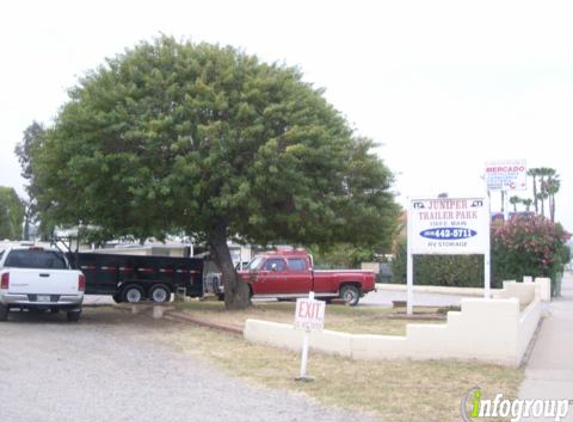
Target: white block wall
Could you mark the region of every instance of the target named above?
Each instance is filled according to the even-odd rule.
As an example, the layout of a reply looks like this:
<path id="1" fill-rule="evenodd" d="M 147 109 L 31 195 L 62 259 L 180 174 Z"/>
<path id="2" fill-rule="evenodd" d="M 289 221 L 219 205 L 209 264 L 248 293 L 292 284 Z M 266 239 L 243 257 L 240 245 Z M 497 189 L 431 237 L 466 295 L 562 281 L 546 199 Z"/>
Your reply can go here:
<path id="1" fill-rule="evenodd" d="M 494 292 L 494 298 L 509 298 L 513 297 L 518 299 L 521 305 L 527 305 L 537 299 L 543 302 L 549 302 L 551 299 L 551 280 L 548 278 L 537 278 L 535 282 L 525 281 L 522 283 L 518 283 L 515 281 L 503 281 L 503 289 L 498 291 Z"/>
<path id="2" fill-rule="evenodd" d="M 540 302 L 536 291 L 547 286 L 536 287 L 537 283 L 528 283 L 530 291 L 511 285 L 506 293 L 512 292 L 520 297 L 493 299 L 463 298 L 461 304 L 461 312 L 448 312 L 447 324 L 408 324 L 406 336 L 366 335 L 359 335 L 336 332 L 328 330 L 312 333 L 310 340 L 311 349 L 357 359 L 391 359 L 395 358 L 430 359 L 447 358 L 466 359 L 478 359 L 483 361 L 513 366 L 519 366 L 541 318 Z M 304 331 L 295 329 L 292 325 L 248 319 L 245 326 L 244 337 L 250 341 L 300 351 L 303 341 Z M 532 298 L 531 302 L 524 311 L 520 313 L 520 301 Z"/>

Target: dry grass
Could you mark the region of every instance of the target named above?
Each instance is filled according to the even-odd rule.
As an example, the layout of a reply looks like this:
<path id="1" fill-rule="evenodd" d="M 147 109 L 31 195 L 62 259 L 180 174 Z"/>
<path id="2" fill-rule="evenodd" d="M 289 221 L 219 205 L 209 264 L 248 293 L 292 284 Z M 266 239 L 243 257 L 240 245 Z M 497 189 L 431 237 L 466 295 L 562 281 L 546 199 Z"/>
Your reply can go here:
<path id="1" fill-rule="evenodd" d="M 325 319 L 325 328 L 331 330 L 359 334 L 405 335 L 407 320 L 391 318 L 398 313 L 405 313 L 405 310 L 398 310 L 386 307 L 370 306 L 350 307 L 339 304 L 327 305 Z M 295 302 L 257 302 L 247 310 L 230 312 L 225 310 L 222 302 L 204 301 L 206 302 L 189 302 L 176 304 L 178 309 L 198 318 L 225 324 L 242 329 L 246 320 L 250 318 L 292 324 L 294 320 Z M 415 314 L 436 314 L 437 308 L 422 308 L 415 308 Z M 440 323 L 445 322 L 445 315 L 442 320 L 430 321 L 413 321 L 417 323 Z"/>
<path id="2" fill-rule="evenodd" d="M 493 394 L 500 392 L 507 397 L 516 396 L 518 388 L 523 378 L 523 371 L 501 366 L 451 360 L 423 362 L 407 360 L 390 360 L 373 362 L 359 361 L 311 352 L 307 374 L 317 378 L 313 383 L 300 383 L 293 380 L 300 372 L 300 356 L 296 353 L 267 346 L 250 344 L 239 337 L 187 325 L 182 331 L 172 332 L 170 341 L 178 345 L 184 352 L 204 355 L 232 375 L 245 378 L 266 386 L 305 394 L 328 405 L 344 407 L 380 416 L 387 422 L 441 422 L 460 421 L 460 400 L 471 387 L 478 386 L 485 392 Z M 364 306 L 351 308 L 341 305 L 329 305 L 326 311 L 326 328 L 353 333 L 373 333 L 395 335 L 404 335 L 407 320 L 390 319 L 397 309 Z M 295 303 L 258 303 L 247 311 L 226 312 L 220 302 L 194 302 L 176 305 L 180 309 L 196 317 L 240 327 L 248 317 L 278 322 L 293 323 Z M 418 308 L 416 312 L 436 315 L 437 308 Z"/>
<path id="3" fill-rule="evenodd" d="M 102 326 L 122 324 L 132 327 L 133 336 L 141 337 L 142 341 L 160 340 L 173 346 L 180 351 L 195 356 L 200 356 L 213 363 L 231 376 L 242 378 L 255 384 L 305 395 L 326 405 L 357 410 L 356 420 L 360 420 L 360 412 L 380 417 L 386 422 L 457 422 L 461 420 L 459 411 L 461 399 L 470 388 L 478 385 L 489 397 L 501 392 L 507 397 L 516 396 L 518 388 L 523 378 L 523 371 L 500 366 L 450 360 L 442 361 L 419 362 L 407 360 L 391 360 L 372 362 L 358 361 L 310 352 L 308 374 L 317 378 L 313 383 L 301 383 L 294 380 L 300 370 L 300 354 L 267 346 L 251 344 L 239 337 L 184 323 L 176 323 L 163 319 L 151 319 L 151 309 L 145 307 L 137 314 L 110 307 L 86 308 L 82 324 Z M 352 314 L 360 308 L 341 308 L 329 313 Z M 289 304 L 277 304 L 282 308 L 290 314 Z M 376 315 L 377 310 L 365 310 L 367 316 Z M 254 312 L 268 313 L 260 308 Z M 211 304 L 199 304 L 208 309 Z"/>
<path id="4" fill-rule="evenodd" d="M 181 351 L 195 354 L 199 353 L 215 363 L 232 376 L 238 376 L 269 387 L 305 394 L 327 405 L 351 409 L 381 417 L 385 422 L 451 422 L 460 420 L 459 408 L 462 398 L 469 389 L 477 385 L 485 392 L 502 392 L 507 396 L 516 396 L 518 387 L 523 377 L 523 371 L 500 366 L 482 364 L 475 362 L 442 361 L 418 362 L 407 360 L 392 360 L 373 362 L 358 361 L 311 352 L 307 374 L 317 378 L 313 383 L 301 383 L 294 380 L 300 369 L 300 356 L 295 353 L 266 346 L 250 344 L 239 337 L 191 326 L 185 326 L 180 330 L 172 331 L 168 334 L 170 342 L 177 344 Z"/>

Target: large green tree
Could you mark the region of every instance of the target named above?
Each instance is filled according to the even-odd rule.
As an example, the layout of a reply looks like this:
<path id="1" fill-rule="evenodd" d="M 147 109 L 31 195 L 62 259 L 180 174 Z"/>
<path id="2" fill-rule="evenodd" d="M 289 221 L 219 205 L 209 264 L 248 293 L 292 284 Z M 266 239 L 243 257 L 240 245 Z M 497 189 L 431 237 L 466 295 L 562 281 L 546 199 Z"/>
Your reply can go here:
<path id="1" fill-rule="evenodd" d="M 326 244 L 337 241 L 382 247 L 391 243 L 399 209 L 390 190 L 393 175 L 372 152 L 373 141 L 355 135 L 344 118 L 324 99 L 322 91 L 305 82 L 299 69 L 277 64 L 267 64 L 232 48 L 206 44 L 181 43 L 169 37 L 161 37 L 153 42 L 144 42 L 116 57 L 84 77 L 70 92 L 70 101 L 62 107 L 53 127 L 46 130 L 43 148 L 33 155 L 32 165 L 38 185 L 37 201 L 44 218 L 63 224 L 84 223 L 101 227 L 114 236 L 161 237 L 170 231 L 183 232 L 207 243 L 223 275 L 226 308 L 240 308 L 250 305 L 248 286 L 239 281 L 233 268 L 226 241 L 231 238 L 262 244 L 278 241 L 300 244 Z"/>
<path id="2" fill-rule="evenodd" d="M 25 210 L 24 203 L 13 188 L 5 187 L 0 187 L 0 239 L 20 240 L 22 237 L 22 230 L 24 219 L 24 214 Z"/>

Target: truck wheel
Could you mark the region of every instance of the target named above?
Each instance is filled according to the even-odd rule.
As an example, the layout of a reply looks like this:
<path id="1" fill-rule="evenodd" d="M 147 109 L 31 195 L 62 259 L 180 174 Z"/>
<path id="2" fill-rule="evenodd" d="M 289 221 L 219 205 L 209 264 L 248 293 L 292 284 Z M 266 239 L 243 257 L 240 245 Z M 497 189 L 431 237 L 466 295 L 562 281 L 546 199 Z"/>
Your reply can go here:
<path id="1" fill-rule="evenodd" d="M 347 285 L 342 287 L 340 294 L 340 296 L 348 306 L 355 306 L 358 304 L 360 297 L 360 291 L 356 286 L 352 285 Z"/>
<path id="2" fill-rule="evenodd" d="M 112 298 L 115 303 L 120 303 L 122 302 L 121 297 L 122 296 L 118 293 L 117 293 L 113 295 Z"/>
<path id="3" fill-rule="evenodd" d="M 7 321 L 8 317 L 9 310 L 7 306 L 5 305 L 1 305 L 0 303 L 0 321 L 5 322 L 3 321 Z"/>
<path id="4" fill-rule="evenodd" d="M 67 318 L 68 322 L 78 322 L 80 318 L 81 312 L 82 311 L 68 311 L 67 314 Z"/>
<path id="5" fill-rule="evenodd" d="M 169 302 L 171 298 L 171 291 L 168 286 L 162 284 L 158 284 L 151 287 L 149 291 L 149 296 L 153 302 L 160 303 L 165 302 Z"/>
<path id="6" fill-rule="evenodd" d="M 144 292 L 142 288 L 137 285 L 133 284 L 127 286 L 122 289 L 121 297 L 121 301 L 131 303 L 137 303 L 142 300 L 144 296 Z"/>

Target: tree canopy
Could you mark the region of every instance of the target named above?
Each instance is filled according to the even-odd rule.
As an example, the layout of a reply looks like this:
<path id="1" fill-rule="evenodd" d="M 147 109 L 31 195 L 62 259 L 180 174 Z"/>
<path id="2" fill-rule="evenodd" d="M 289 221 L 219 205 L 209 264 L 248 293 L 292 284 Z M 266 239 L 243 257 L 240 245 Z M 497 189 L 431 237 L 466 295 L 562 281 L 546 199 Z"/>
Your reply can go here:
<path id="1" fill-rule="evenodd" d="M 0 239 L 21 240 L 25 211 L 25 207 L 23 202 L 13 188 L 5 187 L 0 187 Z"/>
<path id="2" fill-rule="evenodd" d="M 53 126 L 45 130 L 42 148 L 35 150 L 32 161 L 38 206 L 43 218 L 61 224 L 75 225 L 79 222 L 100 227 L 113 236 L 132 235 L 138 238 L 161 237 L 170 232 L 182 232 L 208 244 L 223 274 L 227 307 L 241 307 L 249 303 L 248 288 L 236 279 L 227 247 L 227 239 L 234 237 L 246 242 L 265 244 L 279 241 L 295 244 L 324 244 L 340 241 L 383 248 L 391 243 L 397 219 L 398 207 L 391 192 L 392 174 L 372 151 L 372 140 L 356 136 L 343 116 L 326 101 L 321 90 L 304 81 L 299 69 L 277 64 L 268 64 L 231 47 L 183 42 L 163 36 L 152 42 L 142 42 L 84 76 L 69 93 L 70 99 L 62 108 Z"/>
<path id="3" fill-rule="evenodd" d="M 33 166 L 39 161 L 32 159 L 36 156 L 41 153 L 44 146 L 45 129 L 43 125 L 35 121 L 25 129 L 22 140 L 15 147 L 15 152 L 22 168 L 21 176 L 27 180 L 26 192 L 27 191 L 29 200 L 25 204 L 25 221 L 23 237 L 25 240 L 29 240 L 30 225 L 36 218 L 40 212 L 36 198 L 39 196 L 39 191 L 41 188 L 37 181 L 38 173 Z M 48 238 L 52 232 L 53 228 L 50 224 L 50 219 L 45 219 L 40 221 L 40 225 L 36 229 L 42 238 Z"/>

